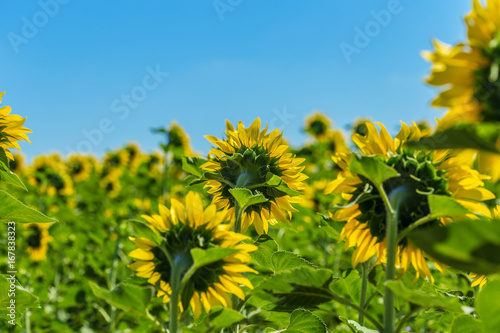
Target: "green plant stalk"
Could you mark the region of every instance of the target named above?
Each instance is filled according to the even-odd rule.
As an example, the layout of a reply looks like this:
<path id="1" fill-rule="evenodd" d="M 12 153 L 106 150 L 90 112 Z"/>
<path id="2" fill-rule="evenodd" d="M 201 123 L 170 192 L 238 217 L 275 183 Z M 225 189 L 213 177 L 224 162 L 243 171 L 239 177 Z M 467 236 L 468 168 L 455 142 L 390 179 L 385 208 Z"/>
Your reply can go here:
<path id="1" fill-rule="evenodd" d="M 110 290 L 113 290 L 116 286 L 116 270 L 118 263 L 118 253 L 120 249 L 120 239 L 119 236 L 116 242 L 115 249 L 112 261 L 112 263 L 109 275 L 109 286 Z M 116 308 L 113 306 L 111 306 L 110 321 L 110 332 L 114 332 L 114 330 L 116 323 Z"/>
<path id="2" fill-rule="evenodd" d="M 179 295 L 181 291 L 180 278 L 180 274 L 179 265 L 173 265 L 172 268 L 170 285 L 172 290 L 170 297 L 170 302 L 169 325 L 169 333 L 177 333 L 178 331 L 179 304 Z"/>
<path id="3" fill-rule="evenodd" d="M 385 276 L 385 282 L 395 280 L 395 269 L 397 246 L 398 211 L 401 203 L 408 193 L 403 186 L 393 190 L 389 199 L 381 184 L 378 188 L 384 202 L 386 210 L 386 231 L 387 253 L 387 260 Z M 386 286 L 384 292 L 384 333 L 395 333 L 395 327 L 394 292 Z"/>
<path id="4" fill-rule="evenodd" d="M 360 305 L 359 303 L 360 308 L 365 309 L 367 304 L 366 303 L 367 289 L 368 285 L 369 265 L 369 261 L 368 261 L 361 264 L 361 275 L 362 280 L 360 294 Z M 364 326 L 364 314 L 363 312 L 359 312 L 358 317 L 358 323 L 362 326 Z"/>

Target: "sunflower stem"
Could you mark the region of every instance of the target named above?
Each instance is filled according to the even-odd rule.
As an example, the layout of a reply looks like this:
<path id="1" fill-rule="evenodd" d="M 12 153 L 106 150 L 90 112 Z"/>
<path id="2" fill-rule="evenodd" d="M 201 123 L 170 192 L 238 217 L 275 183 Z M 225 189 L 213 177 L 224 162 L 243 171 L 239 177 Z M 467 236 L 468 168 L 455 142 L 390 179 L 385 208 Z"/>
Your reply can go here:
<path id="1" fill-rule="evenodd" d="M 407 228 L 401 231 L 398 235 L 397 239 L 397 243 L 398 243 L 408 235 L 411 231 L 424 224 L 432 221 L 436 220 L 436 218 L 431 216 L 432 215 L 428 215 L 422 218 L 421 218 L 407 227 Z"/>
<path id="2" fill-rule="evenodd" d="M 369 267 L 369 261 L 368 261 L 361 264 L 361 275 L 362 281 L 360 295 L 360 305 L 359 303 L 360 308 L 365 309 L 366 305 L 366 300 L 368 283 Z M 359 312 L 358 317 L 358 323 L 362 326 L 364 326 L 364 314 L 363 312 Z"/>
<path id="3" fill-rule="evenodd" d="M 179 265 L 173 265 L 172 267 L 170 284 L 171 288 L 170 302 L 169 325 L 169 333 L 177 333 L 178 331 L 179 304 L 180 284 L 180 276 L 181 274 Z"/>
<path id="4" fill-rule="evenodd" d="M 378 189 L 385 203 L 387 213 L 386 218 L 387 219 L 386 226 L 387 257 L 387 261 L 385 278 L 385 282 L 395 280 L 395 269 L 397 248 L 398 216 L 400 206 L 404 199 L 408 193 L 404 186 L 398 188 L 392 191 L 389 199 L 381 184 Z M 395 333 L 395 327 L 394 292 L 386 286 L 384 292 L 384 333 Z"/>

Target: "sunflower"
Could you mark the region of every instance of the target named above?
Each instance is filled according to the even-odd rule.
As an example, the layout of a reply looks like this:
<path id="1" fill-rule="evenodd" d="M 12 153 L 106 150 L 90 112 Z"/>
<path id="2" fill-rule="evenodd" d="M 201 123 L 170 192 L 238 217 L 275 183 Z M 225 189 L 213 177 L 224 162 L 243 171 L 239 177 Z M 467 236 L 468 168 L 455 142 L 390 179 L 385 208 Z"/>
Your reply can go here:
<path id="1" fill-rule="evenodd" d="M 195 157 L 197 154 L 193 152 L 193 151 L 190 145 L 190 138 L 181 126 L 176 122 L 172 121 L 171 125 L 166 129 L 167 133 L 168 141 L 167 147 L 172 149 L 175 151 L 182 151 L 183 155 L 190 157 Z"/>
<path id="2" fill-rule="evenodd" d="M 36 261 L 42 261 L 46 260 L 46 255 L 48 248 L 48 244 L 52 239 L 48 232 L 49 226 L 50 228 L 50 223 L 30 223 L 24 225 L 24 228 L 28 230 L 29 235 L 27 239 L 28 249 L 29 256 L 31 260 Z"/>
<path id="3" fill-rule="evenodd" d="M 358 134 L 364 136 L 368 133 L 367 132 L 366 122 L 371 122 L 371 120 L 367 118 L 358 118 L 351 126 L 351 132 L 354 134 Z"/>
<path id="4" fill-rule="evenodd" d="M 133 171 L 135 171 L 138 167 L 142 160 L 141 155 L 142 157 L 142 153 L 140 148 L 138 144 L 134 143 L 129 143 L 122 149 L 126 152 L 127 156 L 127 166 Z"/>
<path id="5" fill-rule="evenodd" d="M 122 188 L 121 184 L 120 179 L 123 173 L 120 169 L 112 169 L 111 171 L 102 178 L 99 184 L 101 188 L 103 188 L 107 194 L 110 198 L 114 198 L 118 196 Z"/>
<path id="6" fill-rule="evenodd" d="M 478 151 L 476 161 L 477 165 L 476 166 L 478 171 L 487 175 L 491 177 L 490 181 L 494 183 L 498 182 L 500 179 L 500 154 L 495 153 L 491 153 L 484 151 Z M 498 139 L 496 143 L 496 147 L 500 150 L 500 139 Z"/>
<path id="7" fill-rule="evenodd" d="M 33 163 L 26 171 L 28 182 L 32 186 L 36 187 L 38 192 L 53 196 L 57 195 L 62 196 L 69 196 L 74 194 L 73 182 L 66 171 L 66 167 L 62 161 L 60 156 L 56 154 L 50 155 L 43 155 L 36 157 Z"/>
<path id="8" fill-rule="evenodd" d="M 325 114 L 319 111 L 315 111 L 310 115 L 306 118 L 306 122 L 304 131 L 316 139 L 321 140 L 325 138 L 327 133 L 331 129 L 332 123 L 331 119 Z"/>
<path id="9" fill-rule="evenodd" d="M 276 220 L 286 223 L 287 217 L 291 219 L 291 212 L 298 212 L 290 203 L 298 201 L 291 196 L 299 195 L 301 190 L 305 189 L 304 180 L 309 178 L 302 173 L 304 166 L 298 166 L 306 160 L 296 157 L 287 151 L 289 147 L 282 142 L 282 133 L 277 129 L 267 134 L 267 127 L 260 131 L 261 122 L 258 117 L 249 128 L 244 128 L 243 122 L 239 122 L 236 130 L 230 122 L 226 120 L 226 139 L 221 140 L 213 136 L 204 136 L 217 147 L 210 150 L 209 161 L 200 167 L 211 175 L 207 178 L 205 187 L 209 188 L 208 193 L 213 194 L 213 201 L 219 209 L 226 208 L 235 217 L 235 200 L 229 190 L 236 188 L 245 188 L 251 190 L 252 194 L 262 194 L 267 201 L 250 206 L 243 213 L 241 224 L 241 229 L 244 233 L 252 223 L 259 234 L 268 232 L 269 223 L 273 225 L 277 223 Z M 273 185 L 269 185 L 271 181 Z"/>
<path id="10" fill-rule="evenodd" d="M 488 0 L 484 7 L 479 0 L 473 0 L 473 11 L 464 18 L 467 26 L 467 41 L 453 46 L 437 41 L 433 41 L 435 52 L 423 52 L 423 57 L 432 63 L 431 75 L 425 80 L 428 84 L 436 86 L 446 86 L 446 90 L 442 91 L 432 102 L 432 106 L 449 108 L 448 112 L 443 119 L 443 127 L 462 121 L 476 122 L 481 121 L 500 121 L 500 0 Z"/>
<path id="11" fill-rule="evenodd" d="M 228 292 L 243 300 L 245 296 L 240 284 L 252 288 L 252 283 L 241 273 L 248 272 L 257 272 L 246 265 L 250 260 L 249 252 L 256 250 L 256 246 L 249 244 L 241 244 L 240 241 L 250 238 L 221 228 L 221 223 L 227 221 L 228 216 L 227 211 L 218 211 L 213 203 L 203 210 L 203 203 L 199 195 L 194 192 L 189 192 L 186 197 L 185 204 L 171 198 L 171 209 L 159 204 L 160 215 L 143 216 L 153 231 L 165 238 L 160 246 L 145 238 L 130 238 L 139 247 L 128 254 L 137 261 L 127 266 L 136 271 L 137 276 L 147 278 L 149 282 L 158 288 L 157 297 L 163 297 L 163 303 L 170 302 L 171 285 L 170 285 L 172 266 L 166 255 L 167 252 L 174 263 L 186 268 L 182 273 L 183 277 L 194 262 L 190 251 L 195 248 L 204 249 L 223 248 L 235 250 L 232 254 L 196 270 L 189 278 L 184 290 L 187 295 L 185 299 L 189 299 L 195 318 L 199 317 L 203 307 L 207 313 L 215 306 L 232 307 Z"/>
<path id="12" fill-rule="evenodd" d="M 10 171 L 14 173 L 19 174 L 23 171 L 24 167 L 24 161 L 25 159 L 23 154 L 19 154 L 15 153 L 13 155 L 13 159 L 9 162 Z"/>
<path id="13" fill-rule="evenodd" d="M 73 181 L 77 183 L 87 180 L 90 176 L 93 170 L 93 166 L 90 158 L 85 156 L 77 155 L 71 155 L 66 162 L 68 174 L 72 177 Z"/>
<path id="14" fill-rule="evenodd" d="M 14 148 L 21 149 L 17 141 L 24 140 L 30 142 L 26 133 L 32 133 L 32 131 L 26 128 L 22 127 L 26 119 L 21 117 L 18 115 L 9 115 L 11 111 L 11 107 L 7 106 L 0 107 L 0 149 L 4 150 L 7 157 L 12 160 L 14 159 L 12 153 L 8 150 Z M 0 96 L 0 104 L 1 104 L 3 95 L 6 93 L 1 91 Z"/>
<path id="15" fill-rule="evenodd" d="M 400 175 L 384 182 L 383 186 L 388 195 L 403 184 L 412 191 L 411 200 L 404 201 L 399 211 L 398 232 L 402 231 L 412 223 L 429 215 L 430 211 L 427 195 L 432 194 L 448 196 L 475 214 L 490 216 L 490 210 L 481 202 L 494 198 L 494 194 L 483 188 L 484 177 L 465 163 L 469 155 L 464 156 L 447 151 L 417 151 L 406 149 L 406 143 L 410 140 L 418 140 L 423 134 L 416 125 L 409 127 L 403 123 L 401 130 L 393 140 L 383 125 L 379 123 L 380 133 L 372 122 L 366 122 L 367 132 L 366 137 L 356 133 L 351 138 L 361 151 L 361 155 L 378 156 L 382 161 L 396 170 Z M 349 167 L 353 153 L 337 154 L 333 159 L 342 170 L 338 177 L 327 186 L 325 193 L 340 193 L 345 200 L 345 205 L 330 214 L 335 221 L 348 221 L 341 233 L 341 240 L 346 240 L 345 248 L 356 247 L 352 257 L 353 268 L 360 262 L 365 262 L 375 255 L 378 259 L 377 264 L 386 261 L 386 214 L 382 199 L 377 189 L 365 178 L 349 171 Z M 412 244 L 407 238 L 403 238 L 398 245 L 396 261 L 403 275 L 412 265 L 416 271 L 416 277 L 427 277 L 433 282 L 433 278 L 427 265 L 424 252 Z M 447 223 L 452 220 L 447 217 L 427 223 Z M 436 268 L 443 270 L 439 263 L 435 262 Z M 427 224 L 420 227 L 425 228 Z"/>

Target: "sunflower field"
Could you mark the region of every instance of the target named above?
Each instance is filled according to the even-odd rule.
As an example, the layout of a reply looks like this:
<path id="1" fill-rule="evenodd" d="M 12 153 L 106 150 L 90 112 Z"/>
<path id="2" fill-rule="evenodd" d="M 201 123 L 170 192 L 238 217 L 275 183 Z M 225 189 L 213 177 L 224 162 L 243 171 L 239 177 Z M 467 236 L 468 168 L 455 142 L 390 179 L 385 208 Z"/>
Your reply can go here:
<path id="1" fill-rule="evenodd" d="M 484 4 L 474 0 L 472 12 L 465 17 L 467 35 L 463 42 L 452 46 L 435 40 L 434 50 L 421 53 L 432 64 L 426 82 L 440 90 L 431 105 L 449 110 L 436 124 L 424 121 L 407 124 L 402 122 L 398 133 L 390 134 L 383 124 L 369 119 L 353 119 L 349 132 L 334 127 L 334 121 L 322 112 L 312 112 L 302 125 L 309 138 L 301 147 L 291 147 L 281 129 L 270 130 L 258 117 L 250 124 L 226 122 L 223 137 L 201 132 L 213 147 L 206 155 L 192 149 L 189 136 L 176 121 L 154 131 L 164 142 L 155 152 L 143 152 L 137 143 L 131 143 L 100 158 L 76 154 L 65 156 L 54 154 L 38 156 L 26 164 L 18 142 L 29 139 L 30 130 L 24 124 L 26 119 L 4 104 L 0 105 L 0 320 L 0 332 L 52 333 L 133 332 L 294 332 L 311 333 L 334 332 L 373 333 L 425 332 L 480 333 L 500 332 L 500 114 L 500 0 L 489 0 Z M 0 92 L 0 103 L 8 96 Z"/>

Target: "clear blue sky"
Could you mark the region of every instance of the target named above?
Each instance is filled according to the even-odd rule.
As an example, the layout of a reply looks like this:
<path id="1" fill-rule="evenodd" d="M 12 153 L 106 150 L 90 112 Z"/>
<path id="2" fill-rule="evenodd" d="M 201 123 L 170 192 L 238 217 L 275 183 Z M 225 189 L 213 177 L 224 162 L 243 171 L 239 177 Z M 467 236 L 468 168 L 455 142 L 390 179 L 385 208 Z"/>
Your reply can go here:
<path id="1" fill-rule="evenodd" d="M 27 117 L 26 126 L 33 130 L 32 144 L 22 144 L 23 151 L 31 160 L 35 155 L 53 151 L 90 150 L 97 155 L 135 140 L 147 151 L 157 147 L 160 138 L 150 133 L 150 128 L 163 126 L 175 119 L 186 129 L 196 150 L 206 153 L 210 145 L 202 136 L 206 134 L 221 136 L 226 118 L 234 122 L 242 120 L 248 125 L 256 116 L 281 128 L 294 145 L 306 140 L 301 130 L 305 116 L 313 110 L 322 110 L 333 119 L 337 127 L 344 127 L 362 115 L 384 123 L 394 134 L 401 120 L 408 122 L 442 115 L 442 111 L 430 108 L 429 103 L 437 90 L 425 86 L 422 80 L 431 67 L 420 56 L 420 50 L 431 48 L 431 38 L 436 37 L 451 44 L 464 39 L 465 30 L 462 18 L 471 8 L 471 0 L 306 1 L 226 0 L 101 1 L 65 0 L 43 0 L 39 1 L 3 1 L 0 15 L 0 91 L 6 91 L 3 105 L 11 105 L 14 113 Z M 348 63 L 340 45 L 358 47 Z M 356 42 L 356 28 L 370 32 L 369 43 L 360 36 Z M 373 13 L 382 10 L 393 14 L 379 17 L 382 23 L 376 23 Z M 86 138 L 84 131 L 91 134 L 92 142 Z M 148 73 L 157 71 L 156 80 Z"/>

